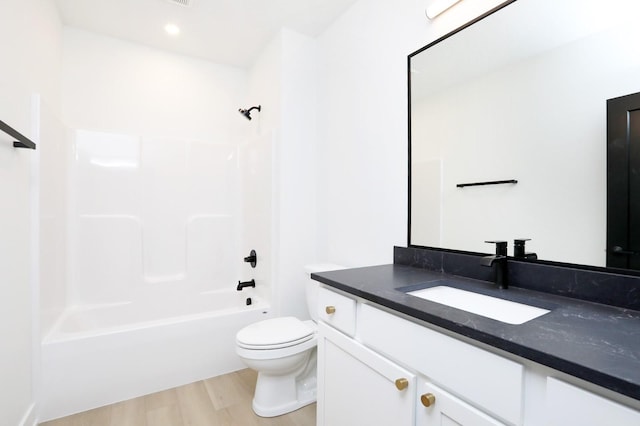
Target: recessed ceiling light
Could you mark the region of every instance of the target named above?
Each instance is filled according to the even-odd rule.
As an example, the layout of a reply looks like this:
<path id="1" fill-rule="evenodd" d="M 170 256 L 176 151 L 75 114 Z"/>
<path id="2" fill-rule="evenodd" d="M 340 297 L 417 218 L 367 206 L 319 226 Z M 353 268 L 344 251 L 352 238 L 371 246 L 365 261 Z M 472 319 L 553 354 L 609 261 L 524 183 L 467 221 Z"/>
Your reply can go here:
<path id="1" fill-rule="evenodd" d="M 164 26 L 165 31 L 170 35 L 174 36 L 179 34 L 180 33 L 180 29 L 177 25 L 170 23 L 169 23 Z"/>

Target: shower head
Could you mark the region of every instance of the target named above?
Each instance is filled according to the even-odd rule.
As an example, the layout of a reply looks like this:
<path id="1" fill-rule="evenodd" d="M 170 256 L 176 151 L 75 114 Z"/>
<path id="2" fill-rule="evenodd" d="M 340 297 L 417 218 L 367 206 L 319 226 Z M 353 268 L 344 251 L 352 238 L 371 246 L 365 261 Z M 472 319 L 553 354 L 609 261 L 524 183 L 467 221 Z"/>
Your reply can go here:
<path id="1" fill-rule="evenodd" d="M 248 109 L 239 108 L 239 112 L 249 120 L 253 119 L 252 118 L 250 114 L 252 110 L 256 109 L 259 111 L 261 111 L 261 106 L 260 105 L 252 107 Z"/>

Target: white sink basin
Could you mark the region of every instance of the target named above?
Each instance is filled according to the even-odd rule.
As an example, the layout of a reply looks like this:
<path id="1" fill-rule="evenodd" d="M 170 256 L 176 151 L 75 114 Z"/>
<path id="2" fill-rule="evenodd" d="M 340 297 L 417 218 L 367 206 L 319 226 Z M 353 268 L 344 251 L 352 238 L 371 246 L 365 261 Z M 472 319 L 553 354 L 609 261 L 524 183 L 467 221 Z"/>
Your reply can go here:
<path id="1" fill-rule="evenodd" d="M 549 310 L 523 304 L 446 286 L 437 286 L 430 288 L 408 292 L 407 294 L 469 312 L 503 322 L 516 325 L 521 324 L 550 312 Z"/>

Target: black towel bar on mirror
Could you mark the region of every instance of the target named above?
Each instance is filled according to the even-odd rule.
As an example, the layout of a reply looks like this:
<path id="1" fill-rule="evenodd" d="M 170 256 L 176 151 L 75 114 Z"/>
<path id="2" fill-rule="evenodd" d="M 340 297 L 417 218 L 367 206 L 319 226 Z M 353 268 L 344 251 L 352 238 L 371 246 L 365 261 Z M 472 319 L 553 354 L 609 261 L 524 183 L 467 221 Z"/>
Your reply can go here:
<path id="1" fill-rule="evenodd" d="M 456 186 L 459 188 L 473 186 L 493 185 L 504 184 L 517 184 L 518 182 L 517 180 L 513 179 L 509 180 L 491 181 L 482 182 L 468 183 L 457 184 Z"/>
<path id="2" fill-rule="evenodd" d="M 18 140 L 13 142 L 13 146 L 17 148 L 23 148 L 36 149 L 36 144 L 26 137 L 8 125 L 4 122 L 0 120 L 0 130 Z"/>

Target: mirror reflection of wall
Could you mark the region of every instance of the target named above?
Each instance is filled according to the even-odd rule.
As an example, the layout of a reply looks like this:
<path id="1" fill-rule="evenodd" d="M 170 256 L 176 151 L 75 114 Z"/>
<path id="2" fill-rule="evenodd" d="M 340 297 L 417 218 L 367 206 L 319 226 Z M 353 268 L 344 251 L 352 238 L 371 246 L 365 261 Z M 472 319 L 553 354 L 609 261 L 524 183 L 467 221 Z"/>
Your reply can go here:
<path id="1" fill-rule="evenodd" d="M 640 26 L 631 22 L 640 10 L 640 2 L 629 0 L 596 1 L 592 0 L 518 0 L 460 32 L 411 57 L 411 214 L 410 244 L 482 252 L 492 251 L 484 240 L 498 239 L 531 238 L 528 249 L 537 252 L 540 259 L 600 266 L 605 266 L 606 228 L 606 99 L 640 91 Z M 459 188 L 456 183 L 516 179 L 518 184 Z"/>

